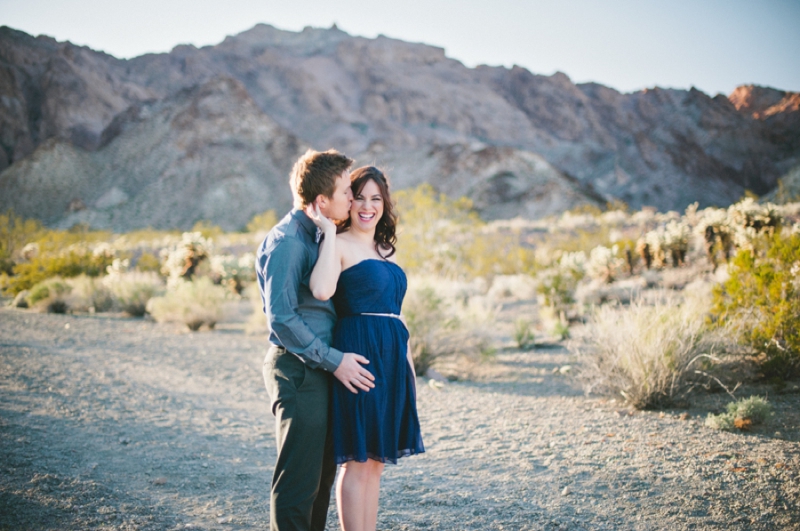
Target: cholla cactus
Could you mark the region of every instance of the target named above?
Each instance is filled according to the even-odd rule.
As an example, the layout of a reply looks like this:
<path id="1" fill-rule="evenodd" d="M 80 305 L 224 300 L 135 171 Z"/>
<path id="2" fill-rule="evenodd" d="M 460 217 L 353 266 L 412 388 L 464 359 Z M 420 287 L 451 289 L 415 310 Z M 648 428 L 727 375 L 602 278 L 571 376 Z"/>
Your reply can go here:
<path id="1" fill-rule="evenodd" d="M 635 248 L 636 252 L 639 254 L 643 261 L 647 270 L 651 269 L 653 258 L 652 253 L 650 245 L 647 241 L 643 235 L 637 240 Z"/>
<path id="2" fill-rule="evenodd" d="M 588 262 L 586 264 L 586 272 L 593 278 L 602 280 L 608 283 L 612 283 L 617 271 L 624 263 L 622 259 L 617 256 L 619 249 L 617 245 L 613 245 L 610 249 L 604 246 L 597 246 L 591 251 Z"/>
<path id="3" fill-rule="evenodd" d="M 181 241 L 170 250 L 164 249 L 161 253 L 164 260 L 162 271 L 169 279 L 170 285 L 174 284 L 176 279 L 181 279 L 190 280 L 194 275 L 199 264 L 204 260 L 208 258 L 210 251 L 211 241 L 203 237 L 200 232 L 184 232 Z"/>
<path id="4" fill-rule="evenodd" d="M 253 280 L 254 274 L 253 264 L 256 256 L 252 253 L 246 253 L 242 256 L 238 257 L 231 255 L 215 255 L 210 258 L 212 274 L 216 283 L 227 285 L 236 295 L 241 295 L 244 288 L 244 281 Z"/>
<path id="5" fill-rule="evenodd" d="M 23 259 L 29 261 L 36 257 L 39 253 L 40 248 L 38 243 L 32 242 L 34 243 L 29 243 L 25 245 L 22 249 L 20 253 Z"/>
<path id="6" fill-rule="evenodd" d="M 578 214 L 567 211 L 561 215 L 556 224 L 550 228 L 553 229 L 570 230 L 593 227 L 598 225 L 598 220 L 594 215 L 586 213 L 587 214 Z"/>
<path id="7" fill-rule="evenodd" d="M 702 236 L 707 256 L 715 271 L 718 264 L 717 260 L 717 256 L 719 252 L 723 253 L 725 261 L 727 262 L 733 249 L 733 239 L 734 229 L 732 225 L 727 211 L 722 209 L 706 208 L 699 216 L 699 220 L 695 228 L 696 233 Z"/>
<path id="8" fill-rule="evenodd" d="M 663 227 L 655 230 L 650 231 L 644 235 L 643 239 L 646 245 L 650 255 L 651 267 L 661 268 L 666 265 L 667 248 L 666 235 Z"/>
<path id="9" fill-rule="evenodd" d="M 631 223 L 638 226 L 643 229 L 655 223 L 656 215 L 656 210 L 650 207 L 646 207 L 641 210 L 633 213 L 630 218 Z"/>
<path id="10" fill-rule="evenodd" d="M 602 223 L 606 225 L 613 226 L 618 226 L 623 225 L 627 222 L 629 217 L 624 211 L 618 210 L 612 210 L 603 213 L 600 217 Z"/>
<path id="11" fill-rule="evenodd" d="M 770 203 L 762 205 L 757 203 L 750 197 L 728 207 L 728 213 L 729 223 L 734 227 L 733 242 L 737 248 L 753 250 L 755 241 L 759 234 L 763 232 L 770 235 L 782 224 L 782 217 L 776 206 Z"/>
<path id="12" fill-rule="evenodd" d="M 128 271 L 130 264 L 130 259 L 123 259 L 115 258 L 110 265 L 106 267 L 106 272 L 108 276 L 118 276 Z"/>
<path id="13" fill-rule="evenodd" d="M 668 223 L 664 229 L 663 243 L 665 252 L 669 252 L 672 262 L 673 267 L 677 267 L 684 264 L 689 245 L 690 230 L 688 224 L 682 221 L 677 221 L 673 220 Z"/>
<path id="14" fill-rule="evenodd" d="M 752 198 L 749 197 L 737 203 L 732 205 L 728 208 L 728 214 L 731 221 L 735 226 L 746 228 L 753 228 L 756 233 L 763 231 L 767 231 L 772 232 L 781 225 L 782 217 L 779 213 L 776 205 L 769 203 L 763 205 L 759 204 Z"/>
<path id="15" fill-rule="evenodd" d="M 92 249 L 92 254 L 93 258 L 98 259 L 108 259 L 112 260 L 116 257 L 116 252 L 113 246 L 106 242 L 98 242 Z"/>
<path id="16" fill-rule="evenodd" d="M 577 281 L 581 280 L 586 275 L 586 254 L 582 251 L 577 251 L 579 252 L 564 253 L 559 260 L 559 269 L 563 272 L 572 276 Z"/>

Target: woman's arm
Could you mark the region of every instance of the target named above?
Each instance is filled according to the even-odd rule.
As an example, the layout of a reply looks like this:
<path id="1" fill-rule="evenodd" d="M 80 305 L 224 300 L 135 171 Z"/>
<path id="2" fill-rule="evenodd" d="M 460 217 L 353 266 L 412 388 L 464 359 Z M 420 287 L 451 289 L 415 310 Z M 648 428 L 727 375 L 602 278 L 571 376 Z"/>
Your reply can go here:
<path id="1" fill-rule="evenodd" d="M 335 292 L 339 276 L 341 272 L 341 261 L 337 243 L 336 226 L 333 222 L 321 214 L 317 206 L 312 209 L 307 207 L 306 212 L 315 224 L 323 230 L 324 238 L 320 245 L 318 258 L 310 277 L 309 286 L 314 297 L 319 300 L 329 300 Z"/>

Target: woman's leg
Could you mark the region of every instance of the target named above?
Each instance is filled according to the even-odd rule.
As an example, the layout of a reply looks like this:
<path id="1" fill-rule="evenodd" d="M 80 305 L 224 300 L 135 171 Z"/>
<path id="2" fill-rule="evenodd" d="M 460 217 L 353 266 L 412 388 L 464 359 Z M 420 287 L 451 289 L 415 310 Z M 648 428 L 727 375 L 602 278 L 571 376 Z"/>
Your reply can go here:
<path id="1" fill-rule="evenodd" d="M 365 531 L 374 531 L 376 530 L 380 491 L 380 486 L 381 476 L 384 468 L 384 464 L 377 461 L 369 460 L 367 464 L 369 464 L 371 469 L 368 478 L 368 482 L 365 488 L 364 503 L 364 526 Z"/>
<path id="2" fill-rule="evenodd" d="M 376 530 L 377 512 L 379 499 L 380 477 L 384 467 L 382 463 L 372 460 L 363 463 L 352 461 L 342 464 L 336 484 L 337 510 L 339 514 L 340 524 L 343 531 L 372 531 Z"/>

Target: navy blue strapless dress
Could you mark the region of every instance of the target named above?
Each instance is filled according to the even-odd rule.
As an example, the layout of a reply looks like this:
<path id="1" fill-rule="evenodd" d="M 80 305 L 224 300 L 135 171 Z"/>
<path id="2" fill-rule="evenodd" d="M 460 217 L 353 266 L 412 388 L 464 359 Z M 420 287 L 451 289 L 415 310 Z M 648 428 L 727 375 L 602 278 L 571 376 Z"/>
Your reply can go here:
<path id="1" fill-rule="evenodd" d="M 415 380 L 407 359 L 408 331 L 399 319 L 387 316 L 363 315 L 367 313 L 399 314 L 407 287 L 406 275 L 399 266 L 391 262 L 369 258 L 341 272 L 333 300 L 339 318 L 334 331 L 333 346 L 343 352 L 352 352 L 362 355 L 371 361 L 366 367 L 375 377 L 375 387 L 368 392 L 351 393 L 340 381 L 334 379 L 332 409 L 334 451 L 337 465 L 353 460 L 364 463 L 368 459 L 396 464 L 398 458 L 424 452 L 416 406 Z"/>

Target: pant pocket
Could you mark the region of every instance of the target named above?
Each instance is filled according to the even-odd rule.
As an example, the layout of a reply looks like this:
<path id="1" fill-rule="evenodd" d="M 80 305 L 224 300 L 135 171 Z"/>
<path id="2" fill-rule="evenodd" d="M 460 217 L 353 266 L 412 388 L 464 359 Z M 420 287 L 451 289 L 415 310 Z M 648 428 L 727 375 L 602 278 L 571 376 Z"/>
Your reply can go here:
<path id="1" fill-rule="evenodd" d="M 288 384 L 295 391 L 299 389 L 305 380 L 306 376 L 306 368 L 304 363 L 295 355 L 286 351 L 282 351 L 276 355 L 274 363 L 274 373 L 276 378 L 284 384 Z"/>

